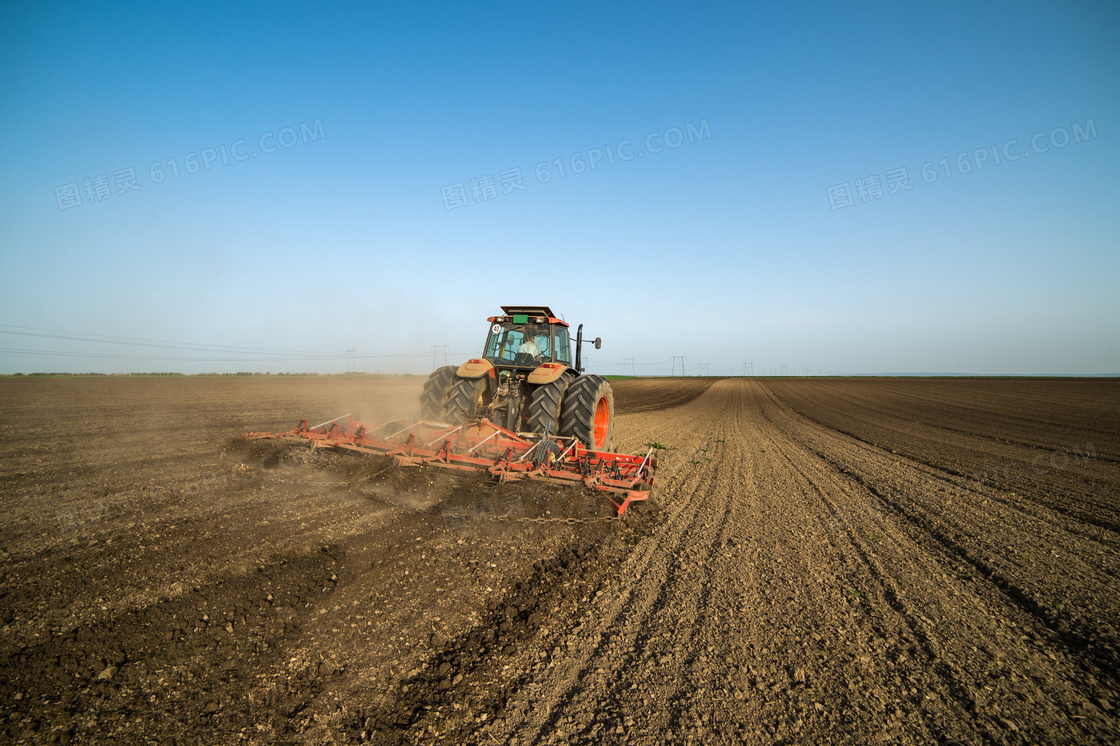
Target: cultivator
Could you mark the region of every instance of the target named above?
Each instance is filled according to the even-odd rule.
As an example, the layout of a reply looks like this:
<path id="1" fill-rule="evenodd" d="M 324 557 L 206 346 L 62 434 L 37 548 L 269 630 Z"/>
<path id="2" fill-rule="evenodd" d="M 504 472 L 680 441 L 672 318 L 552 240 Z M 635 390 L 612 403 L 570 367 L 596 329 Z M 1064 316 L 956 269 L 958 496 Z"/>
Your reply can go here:
<path id="1" fill-rule="evenodd" d="M 398 466 L 407 467 L 424 465 L 467 472 L 486 471 L 500 482 L 528 479 L 573 486 L 583 486 L 605 492 L 620 517 L 632 502 L 647 499 L 654 484 L 657 461 L 653 447 L 642 457 L 590 450 L 577 439 L 515 433 L 483 418 L 456 425 L 427 421 L 401 421 L 379 426 L 365 424 L 344 416 L 310 428 L 305 420 L 288 433 L 245 433 L 238 440 L 274 440 L 317 449 L 329 449 L 345 453 L 389 456 Z"/>

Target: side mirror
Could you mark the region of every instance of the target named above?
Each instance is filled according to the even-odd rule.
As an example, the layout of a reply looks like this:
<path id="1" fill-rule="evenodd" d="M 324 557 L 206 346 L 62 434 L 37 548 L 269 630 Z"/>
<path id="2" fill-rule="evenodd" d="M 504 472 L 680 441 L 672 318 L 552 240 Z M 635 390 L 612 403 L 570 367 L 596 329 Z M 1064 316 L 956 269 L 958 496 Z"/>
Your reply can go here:
<path id="1" fill-rule="evenodd" d="M 601 345 L 602 341 L 601 338 L 597 337 L 594 341 L 594 345 L 595 349 L 601 349 Z"/>

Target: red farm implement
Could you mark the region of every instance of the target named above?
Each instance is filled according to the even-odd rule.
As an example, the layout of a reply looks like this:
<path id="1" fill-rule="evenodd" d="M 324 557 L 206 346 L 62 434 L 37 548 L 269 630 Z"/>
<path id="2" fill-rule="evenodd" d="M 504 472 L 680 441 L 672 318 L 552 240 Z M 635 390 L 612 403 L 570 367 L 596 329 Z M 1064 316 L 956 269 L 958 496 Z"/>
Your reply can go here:
<path id="1" fill-rule="evenodd" d="M 583 486 L 604 492 L 621 516 L 631 503 L 647 499 L 655 481 L 657 461 L 652 448 L 642 457 L 588 449 L 576 438 L 518 434 L 483 418 L 456 425 L 427 421 L 401 421 L 379 426 L 365 424 L 344 416 L 311 428 L 304 419 L 294 430 L 281 433 L 245 433 L 239 440 L 271 440 L 318 449 L 328 449 L 339 452 L 390 457 L 398 467 L 429 466 L 466 472 L 487 472 L 500 482 L 528 479 L 573 486 Z"/>

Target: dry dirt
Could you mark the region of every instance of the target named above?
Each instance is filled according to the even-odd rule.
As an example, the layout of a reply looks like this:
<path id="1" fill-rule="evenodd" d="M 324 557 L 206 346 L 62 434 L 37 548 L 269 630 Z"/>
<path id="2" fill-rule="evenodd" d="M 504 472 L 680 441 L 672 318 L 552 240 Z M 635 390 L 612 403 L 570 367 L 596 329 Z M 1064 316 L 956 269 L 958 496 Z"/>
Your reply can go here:
<path id="1" fill-rule="evenodd" d="M 569 490 L 453 479 L 435 470 L 393 470 L 376 460 L 224 447 L 239 431 L 288 429 L 302 416 L 323 421 L 348 412 L 369 420 L 405 417 L 417 409 L 418 378 L 0 378 L 0 742 L 216 743 L 1087 743 L 1119 739 L 1120 382 L 1109 380 L 616 380 L 616 446 L 631 453 L 662 444 L 659 491 L 615 521 L 604 498 Z"/>

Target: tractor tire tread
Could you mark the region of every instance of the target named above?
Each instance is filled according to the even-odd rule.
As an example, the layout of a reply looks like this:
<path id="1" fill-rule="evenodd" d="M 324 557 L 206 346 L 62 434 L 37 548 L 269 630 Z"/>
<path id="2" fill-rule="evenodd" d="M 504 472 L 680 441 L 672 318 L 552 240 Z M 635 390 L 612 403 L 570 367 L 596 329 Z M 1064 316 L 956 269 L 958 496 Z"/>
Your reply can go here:
<path id="1" fill-rule="evenodd" d="M 477 402 L 488 384 L 484 378 L 472 379 L 456 378 L 450 388 L 445 409 L 446 415 L 445 419 L 448 424 L 458 425 L 477 416 Z"/>
<path id="2" fill-rule="evenodd" d="M 600 450 L 609 450 L 612 438 L 614 421 L 613 393 L 608 381 L 600 376 L 592 375 L 583 375 L 575 379 L 570 385 L 564 398 L 561 417 L 560 434 L 565 437 L 576 438 L 589 448 Z M 597 402 L 604 396 L 608 399 L 609 417 L 604 443 L 597 448 L 594 442 L 594 421 Z"/>
<path id="3" fill-rule="evenodd" d="M 570 382 L 570 376 L 562 375 L 558 380 L 534 387 L 528 407 L 528 432 L 543 434 L 547 433 L 550 437 L 557 437 L 560 433 L 561 410 L 564 396 Z"/>
<path id="4" fill-rule="evenodd" d="M 435 421 L 442 421 L 445 417 L 445 409 L 451 386 L 457 370 L 456 366 L 443 366 L 432 372 L 424 385 L 420 400 L 421 406 L 420 419 Z"/>

